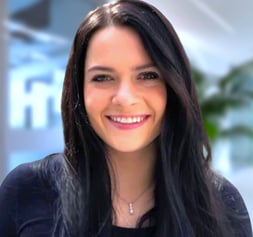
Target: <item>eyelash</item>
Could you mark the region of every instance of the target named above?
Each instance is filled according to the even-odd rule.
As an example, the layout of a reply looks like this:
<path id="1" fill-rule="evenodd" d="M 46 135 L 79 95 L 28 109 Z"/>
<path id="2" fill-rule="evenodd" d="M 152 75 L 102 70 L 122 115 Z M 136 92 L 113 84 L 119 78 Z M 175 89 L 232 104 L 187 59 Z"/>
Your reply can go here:
<path id="1" fill-rule="evenodd" d="M 159 78 L 159 74 L 155 72 L 143 72 L 145 73 L 141 73 L 138 77 L 138 79 L 143 80 L 155 80 Z"/>
<path id="2" fill-rule="evenodd" d="M 160 77 L 158 73 L 154 72 L 144 72 L 140 74 L 137 77 L 138 80 L 155 80 L 160 78 L 158 77 Z M 97 75 L 92 78 L 93 83 L 94 82 L 98 82 L 101 83 L 106 81 L 110 81 L 114 79 L 110 76 L 106 75 Z"/>
<path id="3" fill-rule="evenodd" d="M 99 75 L 95 76 L 93 79 L 92 77 L 92 81 L 97 82 L 111 81 L 113 79 L 109 76 L 105 75 Z"/>

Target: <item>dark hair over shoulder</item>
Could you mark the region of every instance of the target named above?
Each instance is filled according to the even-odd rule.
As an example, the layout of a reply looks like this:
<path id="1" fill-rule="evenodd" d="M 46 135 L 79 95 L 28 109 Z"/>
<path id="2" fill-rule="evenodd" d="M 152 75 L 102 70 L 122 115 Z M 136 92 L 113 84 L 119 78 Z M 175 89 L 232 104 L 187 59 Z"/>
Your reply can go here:
<path id="1" fill-rule="evenodd" d="M 174 236 L 180 237 L 187 236 L 212 237 L 227 236 L 227 227 L 218 204 L 212 181 L 212 173 L 209 167 L 210 156 L 210 149 L 203 126 L 195 89 L 188 60 L 179 39 L 172 26 L 165 16 L 154 7 L 143 1 L 133 0 L 121 0 L 106 4 L 89 13 L 83 21 L 77 31 L 68 63 L 65 78 L 62 99 L 62 111 L 65 145 L 65 155 L 74 169 L 74 173 L 70 168 L 65 174 L 72 178 L 63 178 L 67 189 L 61 189 L 61 199 L 65 226 L 73 236 L 84 236 L 88 233 L 93 237 L 101 231 L 109 231 L 112 217 L 111 190 L 109 173 L 106 161 L 106 153 L 103 142 L 95 133 L 89 124 L 83 100 L 84 68 L 86 53 L 90 40 L 95 32 L 109 25 L 113 25 L 130 27 L 138 33 L 147 52 L 160 71 L 165 81 L 168 95 L 166 110 L 158 143 L 156 175 L 155 207 L 151 217 L 155 219 L 157 236 L 161 237 Z M 151 218 L 149 214 L 144 217 Z M 80 195 L 75 195 L 77 190 Z M 67 184 L 72 181 L 72 185 Z"/>

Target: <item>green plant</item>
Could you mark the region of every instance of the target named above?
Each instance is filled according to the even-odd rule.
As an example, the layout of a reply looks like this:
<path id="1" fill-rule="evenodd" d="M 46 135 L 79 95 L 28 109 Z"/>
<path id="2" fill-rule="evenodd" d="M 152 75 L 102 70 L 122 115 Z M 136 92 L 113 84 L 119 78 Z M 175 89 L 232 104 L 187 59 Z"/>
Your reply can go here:
<path id="1" fill-rule="evenodd" d="M 232 125 L 226 128 L 222 125 L 222 121 L 226 116 L 229 111 L 236 111 L 252 104 L 253 98 L 253 60 L 248 62 L 233 68 L 224 76 L 219 78 L 211 79 L 201 71 L 194 67 L 192 68 L 193 78 L 195 81 L 198 93 L 199 101 L 206 130 L 210 140 L 213 142 L 222 137 L 245 136 L 253 138 L 253 128 L 244 124 Z M 212 92 L 209 93 L 211 88 Z"/>

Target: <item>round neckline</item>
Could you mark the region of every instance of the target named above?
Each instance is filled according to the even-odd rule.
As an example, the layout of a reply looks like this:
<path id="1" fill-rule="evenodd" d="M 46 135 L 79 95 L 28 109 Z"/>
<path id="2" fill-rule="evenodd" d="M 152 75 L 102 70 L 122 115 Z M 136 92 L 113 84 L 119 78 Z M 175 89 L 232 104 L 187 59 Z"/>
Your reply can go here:
<path id="1" fill-rule="evenodd" d="M 155 228 L 154 226 L 142 227 L 127 227 L 112 225 L 112 229 L 118 232 L 123 232 L 121 231 L 126 232 L 149 232 L 154 230 Z"/>

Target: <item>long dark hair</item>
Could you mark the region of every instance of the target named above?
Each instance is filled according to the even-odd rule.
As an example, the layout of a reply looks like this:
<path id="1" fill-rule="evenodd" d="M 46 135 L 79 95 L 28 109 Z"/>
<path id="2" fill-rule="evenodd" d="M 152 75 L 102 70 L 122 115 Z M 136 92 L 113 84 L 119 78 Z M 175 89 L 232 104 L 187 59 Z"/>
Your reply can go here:
<path id="1" fill-rule="evenodd" d="M 156 177 L 155 205 L 154 210 L 146 217 L 150 218 L 151 213 L 155 223 L 156 236 L 162 237 L 173 236 L 177 237 L 190 236 L 220 237 L 228 236 L 222 213 L 215 190 L 212 172 L 209 165 L 211 155 L 207 138 L 202 123 L 201 114 L 197 99 L 195 88 L 191 75 L 189 63 L 182 46 L 172 26 L 163 14 L 152 6 L 142 1 L 134 0 L 121 0 L 106 4 L 89 13 L 78 29 L 74 41 L 67 67 L 64 84 L 62 100 L 62 114 L 64 131 L 65 147 L 64 154 L 68 162 L 62 175 L 62 181 L 59 201 L 61 208 L 61 215 L 66 232 L 71 236 L 98 236 L 103 232 L 110 231 L 113 210 L 111 200 L 111 185 L 106 156 L 106 150 L 103 142 L 96 134 L 89 124 L 83 100 L 84 66 L 87 48 L 90 40 L 95 32 L 109 25 L 129 26 L 138 33 L 147 52 L 160 71 L 166 83 L 168 98 L 160 136 L 158 138 L 158 143 L 155 179 Z"/>

